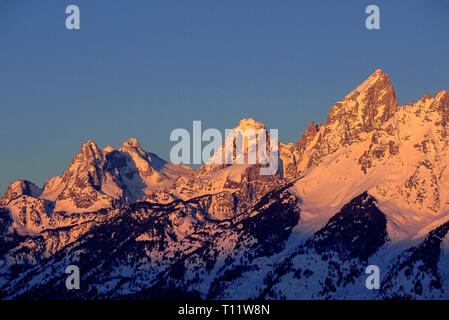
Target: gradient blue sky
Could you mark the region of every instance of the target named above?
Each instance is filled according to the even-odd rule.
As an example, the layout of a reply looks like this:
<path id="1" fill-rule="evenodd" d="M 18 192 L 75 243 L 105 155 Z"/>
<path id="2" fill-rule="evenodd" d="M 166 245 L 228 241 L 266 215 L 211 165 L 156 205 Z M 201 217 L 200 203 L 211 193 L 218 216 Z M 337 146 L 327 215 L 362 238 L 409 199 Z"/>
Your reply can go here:
<path id="1" fill-rule="evenodd" d="M 129 137 L 137 137 L 143 148 L 167 159 L 173 143 L 169 141 L 169 132 L 178 127 L 191 129 L 193 120 L 203 120 L 203 128 L 214 127 L 222 130 L 234 127 L 241 118 L 252 117 L 279 131 L 281 142 L 296 142 L 310 120 L 325 121 L 329 108 L 378 68 L 383 69 L 391 78 L 401 104 L 449 87 L 449 1 L 367 1 L 229 0 L 157 1 L 93 0 L 11 1 L 1 0 L 0 5 L 0 106 L 1 114 L 0 137 L 0 194 L 4 191 L 9 183 L 17 179 L 28 179 L 40 185 L 53 176 L 61 174 L 86 140 L 93 138 L 101 148 L 110 145 L 117 147 Z M 76 3 L 81 9 L 81 31 L 65 30 L 65 7 Z M 370 4 L 379 5 L 381 12 L 381 30 L 365 30 L 365 7 Z"/>

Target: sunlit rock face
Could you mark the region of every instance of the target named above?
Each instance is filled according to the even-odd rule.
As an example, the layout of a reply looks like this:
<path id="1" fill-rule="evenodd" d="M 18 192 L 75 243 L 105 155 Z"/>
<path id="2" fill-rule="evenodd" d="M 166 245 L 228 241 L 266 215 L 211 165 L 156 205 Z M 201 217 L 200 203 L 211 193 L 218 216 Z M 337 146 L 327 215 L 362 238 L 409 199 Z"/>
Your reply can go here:
<path id="1" fill-rule="evenodd" d="M 390 78 L 379 69 L 330 109 L 327 120 L 323 124 L 312 121 L 295 144 L 270 139 L 270 130 L 265 131 L 253 141 L 246 141 L 243 154 L 236 154 L 233 136 L 226 137 L 220 149 L 198 170 L 168 163 L 152 153 L 144 151 L 136 139 L 130 138 L 118 149 L 108 146 L 102 150 L 92 141 L 86 142 L 61 176 L 50 179 L 41 189 L 29 181 L 21 180 L 13 182 L 0 200 L 0 298 L 51 298 L 104 299 L 138 298 L 285 299 L 449 299 L 448 221 L 449 217 L 448 131 L 449 93 L 444 90 L 399 107 Z M 278 147 L 278 167 L 273 175 L 260 175 L 264 163 L 248 163 L 248 153 L 256 148 L 261 137 Z M 76 263 L 87 276 L 83 280 L 83 290 L 68 292 L 65 288 L 65 266 Z M 380 290 L 367 290 L 365 269 L 368 265 L 376 265 L 381 269 Z M 242 119 L 233 130 L 265 130 L 267 126 L 253 119 Z M 218 164 L 213 161 L 227 152 L 232 155 L 232 162 Z"/>
<path id="2" fill-rule="evenodd" d="M 380 70 L 377 70 L 352 92 L 345 96 L 343 100 L 332 106 L 328 114 L 328 118 L 324 125 L 318 124 L 311 122 L 303 136 L 298 141 L 296 145 L 302 156 L 300 163 L 300 168 L 309 167 L 318 163 L 326 155 L 331 154 L 345 146 L 346 146 L 366 140 L 366 134 L 377 130 L 381 130 L 385 123 L 395 114 L 399 107 L 394 89 L 388 76 Z"/>
<path id="3" fill-rule="evenodd" d="M 29 196 L 35 197 L 39 197 L 42 192 L 36 185 L 31 182 L 24 180 L 19 180 L 11 184 L 10 184 L 7 190 L 0 200 L 0 205 L 7 205 L 12 201 L 17 199 L 24 195 Z"/>

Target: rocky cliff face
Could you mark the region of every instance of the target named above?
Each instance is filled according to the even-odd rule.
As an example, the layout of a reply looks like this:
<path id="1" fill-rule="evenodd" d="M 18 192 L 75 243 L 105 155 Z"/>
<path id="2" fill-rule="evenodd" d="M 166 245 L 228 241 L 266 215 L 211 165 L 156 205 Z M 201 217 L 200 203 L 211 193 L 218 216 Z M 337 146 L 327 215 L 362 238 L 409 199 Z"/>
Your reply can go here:
<path id="1" fill-rule="evenodd" d="M 298 141 L 296 145 L 303 155 L 300 164 L 300 169 L 309 167 L 317 164 L 325 156 L 333 153 L 343 147 L 362 141 L 366 138 L 366 134 L 381 129 L 386 122 L 393 116 L 398 109 L 398 105 L 395 92 L 388 76 L 379 69 L 353 91 L 344 97 L 342 101 L 338 102 L 330 109 L 327 120 L 324 125 L 317 125 L 310 123 L 305 133 Z"/>
<path id="2" fill-rule="evenodd" d="M 42 193 L 41 189 L 31 182 L 24 180 L 18 180 L 10 185 L 5 193 L 0 200 L 0 205 L 8 205 L 12 201 L 17 199 L 23 196 L 39 197 Z"/>

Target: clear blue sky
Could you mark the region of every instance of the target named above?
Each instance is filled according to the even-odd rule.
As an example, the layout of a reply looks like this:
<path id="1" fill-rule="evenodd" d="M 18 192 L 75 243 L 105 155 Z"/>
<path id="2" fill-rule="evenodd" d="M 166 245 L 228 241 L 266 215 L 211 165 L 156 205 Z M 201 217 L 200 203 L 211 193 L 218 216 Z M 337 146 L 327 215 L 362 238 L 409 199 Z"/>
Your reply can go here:
<path id="1" fill-rule="evenodd" d="M 392 0 L 384 1 L 212 0 L 175 1 L 91 0 L 12 1 L 1 0 L 0 5 L 0 106 L 1 114 L 0 137 L 0 194 L 4 191 L 9 183 L 17 179 L 28 179 L 41 186 L 50 177 L 61 174 L 86 140 L 93 138 L 101 148 L 110 145 L 117 147 L 129 137 L 136 137 L 144 148 L 167 159 L 172 144 L 169 140 L 170 131 L 179 127 L 190 129 L 194 120 L 203 120 L 203 127 L 233 128 L 241 118 L 252 117 L 263 122 L 270 128 L 279 128 L 281 142 L 296 142 L 310 120 L 325 121 L 329 108 L 379 67 L 391 77 L 401 105 L 426 94 L 449 88 L 449 1 L 416 1 Z M 81 31 L 65 30 L 65 7 L 70 4 L 79 5 L 81 12 Z M 365 7 L 370 4 L 379 5 L 381 13 L 381 30 L 365 30 Z"/>

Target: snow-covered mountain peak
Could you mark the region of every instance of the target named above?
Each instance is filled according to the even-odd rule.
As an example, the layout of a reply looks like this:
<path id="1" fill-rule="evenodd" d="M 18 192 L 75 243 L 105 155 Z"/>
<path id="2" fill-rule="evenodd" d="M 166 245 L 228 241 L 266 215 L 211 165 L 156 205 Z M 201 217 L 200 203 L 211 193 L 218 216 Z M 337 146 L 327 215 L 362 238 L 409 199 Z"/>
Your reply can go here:
<path id="1" fill-rule="evenodd" d="M 21 180 L 11 184 L 5 195 L 1 200 L 0 205 L 8 206 L 15 216 L 21 210 L 22 203 L 15 201 L 23 196 L 29 197 L 22 201 L 34 202 L 42 208 L 38 210 L 40 217 L 46 217 L 50 212 L 68 212 L 72 213 L 91 212 L 117 204 L 136 201 L 168 187 L 180 176 L 189 176 L 193 169 L 168 163 L 154 154 L 145 152 L 135 138 L 129 138 L 118 151 L 109 145 L 101 151 L 93 140 L 89 140 L 81 146 L 80 150 L 73 158 L 70 164 L 61 176 L 56 176 L 45 183 L 43 191 L 30 182 Z M 21 229 L 26 230 L 31 226 L 25 225 Z M 47 212 L 47 207 L 52 209 Z"/>
<path id="2" fill-rule="evenodd" d="M 398 110 L 398 104 L 395 91 L 388 75 L 378 69 L 354 90 L 344 97 L 342 101 L 335 104 L 329 112 L 327 123 L 331 123 L 344 120 L 346 126 L 352 127 L 357 131 L 363 131 L 368 132 L 379 127 L 393 115 Z"/>
<path id="3" fill-rule="evenodd" d="M 29 181 L 25 180 L 17 180 L 9 185 L 7 190 L 0 200 L 0 205 L 6 205 L 10 202 L 24 195 L 34 197 L 39 197 L 43 191 L 33 183 Z"/>
<path id="4" fill-rule="evenodd" d="M 206 195 L 213 195 L 212 203 L 208 204 L 210 213 L 216 220 L 234 215 L 260 199 L 260 197 L 279 185 L 285 175 L 290 177 L 296 174 L 295 149 L 293 144 L 283 145 L 276 139 L 270 137 L 270 132 L 264 124 L 250 118 L 241 120 L 237 126 L 225 137 L 225 141 L 216 151 L 209 160 L 189 177 L 181 177 L 174 184 L 176 195 L 183 199 Z M 279 144 L 279 152 L 277 161 L 278 169 L 273 175 L 260 175 L 261 166 L 266 166 L 272 151 L 271 144 Z M 266 151 L 261 151 L 260 147 L 265 147 Z"/>
<path id="5" fill-rule="evenodd" d="M 111 152 L 116 150 L 115 148 L 109 145 L 102 150 L 104 154 L 107 154 Z"/>
<path id="6" fill-rule="evenodd" d="M 438 91 L 435 95 L 435 99 L 438 101 L 445 101 L 445 102 L 449 101 L 449 92 L 446 90 L 440 90 L 442 91 Z"/>
<path id="7" fill-rule="evenodd" d="M 388 226 L 393 239 L 411 238 L 410 234 L 416 234 L 434 218 L 445 216 L 449 208 L 449 195 L 446 191 L 449 184 L 449 175 L 447 169 L 447 156 L 449 152 L 449 93 L 445 90 L 437 92 L 433 97 L 427 94 L 416 102 L 399 107 L 390 80 L 383 72 L 376 71 L 372 76 L 344 99 L 331 109 L 328 121 L 317 131 L 312 123 L 298 142 L 301 154 L 300 170 L 309 169 L 303 178 L 297 184 L 298 195 L 308 204 L 303 209 L 315 214 L 315 201 L 319 201 L 320 211 L 320 218 L 326 217 L 326 205 L 333 210 L 349 200 L 358 193 L 366 190 L 378 200 L 383 211 L 391 222 Z"/>
<path id="8" fill-rule="evenodd" d="M 137 139 L 135 138 L 129 138 L 128 140 L 124 142 L 121 148 L 122 149 L 126 149 L 131 148 L 140 149 L 141 151 L 141 147 Z"/>
<path id="9" fill-rule="evenodd" d="M 296 144 L 296 148 L 301 151 L 305 150 L 306 146 L 312 141 L 316 134 L 320 129 L 322 125 L 321 123 L 317 124 L 316 125 L 314 121 L 311 121 L 306 129 L 304 133 L 301 137 L 297 142 Z"/>
<path id="10" fill-rule="evenodd" d="M 80 153 L 88 157 L 97 157 L 101 156 L 101 152 L 96 143 L 92 140 L 88 140 L 87 142 L 83 144 L 80 150 Z"/>
<path id="11" fill-rule="evenodd" d="M 381 88 L 390 86 L 391 84 L 390 78 L 381 69 L 377 69 L 374 73 L 370 75 L 370 76 L 354 90 L 360 93 L 361 93 L 368 90 L 369 88 L 374 87 Z"/>
<path id="12" fill-rule="evenodd" d="M 305 133 L 298 141 L 296 145 L 300 155 L 298 168 L 301 170 L 316 164 L 326 155 L 331 154 L 343 147 L 358 143 L 367 139 L 369 134 L 377 130 L 382 130 L 383 126 L 388 122 L 399 109 L 396 94 L 389 78 L 382 70 L 378 69 L 357 87 L 357 88 L 347 95 L 339 102 L 332 106 L 328 114 L 328 118 L 324 125 L 315 125 L 315 123 L 310 123 Z"/>
<path id="13" fill-rule="evenodd" d="M 243 130 L 251 129 L 256 130 L 256 131 L 260 129 L 266 129 L 266 126 L 262 123 L 255 120 L 251 118 L 246 118 L 241 120 L 240 120 L 239 124 L 233 129 L 235 130 L 239 129 L 245 131 Z"/>
<path id="14" fill-rule="evenodd" d="M 260 174 L 261 163 L 248 163 L 250 152 L 260 148 L 254 139 L 246 139 L 250 128 L 260 138 L 259 130 L 266 126 L 253 119 L 243 119 L 226 138 L 227 143 L 214 150 L 214 156 L 232 155 L 227 163 L 207 163 L 198 170 L 168 163 L 154 154 L 143 150 L 136 139 L 130 138 L 117 150 L 109 146 L 100 151 L 94 141 L 86 142 L 62 176 L 54 177 L 46 183 L 43 191 L 28 181 L 20 180 L 10 185 L 0 204 L 0 298 L 148 298 L 168 291 L 212 299 L 276 299 L 445 298 L 449 298 L 449 167 L 449 94 L 446 89 L 399 107 L 391 81 L 383 71 L 377 70 L 332 108 L 323 126 L 312 121 L 296 144 L 283 144 L 274 139 L 269 145 L 279 144 L 279 170 L 273 175 Z M 84 289 L 68 294 L 64 287 L 66 265 L 73 260 L 88 275 Z M 372 263 L 382 269 L 380 290 L 365 290 L 365 268 Z M 243 152 L 237 152 L 237 128 L 245 135 Z"/>

